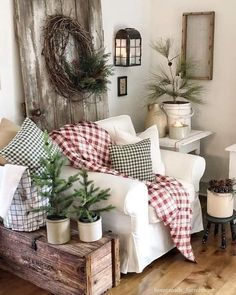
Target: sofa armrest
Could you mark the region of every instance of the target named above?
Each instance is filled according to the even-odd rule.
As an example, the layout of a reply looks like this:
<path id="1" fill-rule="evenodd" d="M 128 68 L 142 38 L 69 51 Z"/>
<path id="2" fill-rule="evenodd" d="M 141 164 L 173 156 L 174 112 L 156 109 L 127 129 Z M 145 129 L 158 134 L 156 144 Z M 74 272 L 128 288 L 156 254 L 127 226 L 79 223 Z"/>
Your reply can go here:
<path id="1" fill-rule="evenodd" d="M 111 188 L 111 196 L 107 201 L 103 201 L 99 202 L 98 207 L 103 206 L 106 204 L 112 204 L 118 210 L 124 214 L 132 216 L 136 216 L 140 214 L 140 212 L 146 212 L 148 217 L 148 191 L 146 185 L 140 181 L 104 173 L 96 172 L 88 172 L 89 180 L 93 180 L 96 186 L 101 187 L 99 188 L 104 189 Z M 78 172 L 78 170 L 70 166 L 64 166 L 61 175 L 63 177 L 67 177 L 74 174 Z M 79 186 L 79 182 L 75 182 L 72 188 L 73 189 Z"/>
<path id="2" fill-rule="evenodd" d="M 111 196 L 106 202 L 110 203 L 116 207 L 120 211 L 127 215 L 134 215 L 136 216 L 146 209 L 148 215 L 148 191 L 146 185 L 140 181 L 122 177 L 109 174 L 94 172 L 88 172 L 89 179 L 94 180 L 95 184 L 100 187 L 105 189 L 106 188 L 111 188 Z"/>
<path id="3" fill-rule="evenodd" d="M 182 179 L 193 184 L 196 192 L 200 191 L 199 190 L 199 184 L 201 177 L 202 177 L 205 170 L 205 159 L 202 157 L 196 155 L 188 154 L 177 152 L 166 150 L 161 150 L 161 152 L 162 160 L 165 166 L 166 175 L 173 177 Z"/>

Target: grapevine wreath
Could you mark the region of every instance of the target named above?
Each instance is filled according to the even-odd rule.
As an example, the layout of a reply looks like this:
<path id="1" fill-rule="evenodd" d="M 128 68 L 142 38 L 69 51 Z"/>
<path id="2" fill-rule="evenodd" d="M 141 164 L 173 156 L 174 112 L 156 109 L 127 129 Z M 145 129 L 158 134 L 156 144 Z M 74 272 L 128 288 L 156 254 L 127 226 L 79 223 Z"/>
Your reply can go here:
<path id="1" fill-rule="evenodd" d="M 50 80 L 54 87 L 56 92 L 60 95 L 71 100 L 78 101 L 82 100 L 91 95 L 94 94 L 99 96 L 107 90 L 108 76 L 112 74 L 112 69 L 110 65 L 106 65 L 110 54 L 105 54 L 103 50 L 94 51 L 92 40 L 89 33 L 80 25 L 78 21 L 69 17 L 62 15 L 52 15 L 47 18 L 45 27 L 44 28 L 44 37 L 43 54 L 45 58 L 46 66 Z"/>

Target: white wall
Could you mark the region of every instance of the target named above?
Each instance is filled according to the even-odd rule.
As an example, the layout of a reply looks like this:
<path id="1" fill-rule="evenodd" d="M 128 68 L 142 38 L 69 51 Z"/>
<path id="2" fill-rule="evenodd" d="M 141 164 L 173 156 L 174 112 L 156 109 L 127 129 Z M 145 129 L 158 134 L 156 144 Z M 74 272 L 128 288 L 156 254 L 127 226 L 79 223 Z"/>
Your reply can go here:
<path id="1" fill-rule="evenodd" d="M 116 1 L 106 0 L 102 0 L 102 5 L 103 21 L 105 45 L 107 52 L 111 52 L 111 58 L 110 62 L 113 64 L 114 48 L 114 36 L 117 31 L 122 28 L 132 27 L 136 29 L 141 33 L 142 39 L 142 66 L 124 68 L 118 67 L 114 67 L 114 74 L 111 78 L 111 83 L 109 87 L 110 89 L 108 93 L 110 116 L 122 114 L 128 114 L 132 117 L 136 130 L 140 130 L 144 128 L 144 120 L 146 112 L 145 101 L 145 94 L 146 96 L 145 85 L 148 78 L 150 57 L 149 59 L 150 49 L 149 45 L 150 43 L 150 0 L 122 0 Z M 117 97 L 117 76 L 128 76 L 128 96 Z"/>
<path id="2" fill-rule="evenodd" d="M 15 38 L 14 32 L 13 13 L 13 0 L 1 0 L 0 3 L 0 82 L 1 86 L 0 93 L 0 117 L 6 117 L 18 123 L 22 122 L 21 111 L 21 103 L 23 100 L 23 94 L 18 54 Z"/>
<path id="3" fill-rule="evenodd" d="M 202 1 L 196 0 L 151 0 L 152 12 L 152 37 L 154 40 L 160 37 L 172 37 L 179 46 L 181 41 L 182 17 L 182 12 L 203 11 L 215 11 L 215 30 L 214 51 L 213 74 L 213 81 L 203 82 L 207 89 L 204 97 L 206 104 L 202 106 L 197 107 L 193 122 L 193 127 L 204 130 L 210 130 L 214 132 L 214 135 L 204 140 L 202 146 L 202 154 L 206 156 L 207 164 L 207 169 L 205 175 L 205 180 L 215 177 L 218 178 L 228 176 L 228 153 L 223 149 L 227 146 L 236 142 L 236 48 L 236 19 L 235 15 L 236 9 L 236 0 L 223 1 L 207 0 Z M 157 55 L 152 55 L 152 63 L 156 61 Z"/>
<path id="4" fill-rule="evenodd" d="M 215 177 L 226 177 L 228 172 L 228 154 L 224 150 L 226 146 L 236 142 L 236 51 L 236 19 L 235 15 L 236 5 L 236 0 L 221 1 L 209 0 L 200 1 L 196 0 L 125 0 L 102 0 L 102 7 L 104 28 L 105 44 L 107 51 L 112 53 L 111 62 L 113 64 L 114 47 L 114 35 L 119 28 L 133 27 L 139 30 L 142 36 L 143 48 L 142 65 L 138 67 L 123 68 L 115 67 L 115 72 L 111 80 L 109 95 L 109 101 L 110 115 L 130 114 L 137 130 L 143 129 L 143 124 L 146 112 L 145 103 L 145 85 L 148 80 L 150 69 L 150 64 L 156 62 L 156 57 L 150 59 L 150 39 L 154 40 L 159 37 L 173 37 L 179 45 L 181 38 L 182 13 L 190 11 L 209 11 L 213 10 L 216 12 L 213 80 L 205 82 L 207 89 L 205 96 L 206 105 L 198 107 L 193 122 L 193 127 L 214 131 L 214 135 L 203 141 L 202 152 L 207 158 L 207 171 L 204 179 Z M 0 117 L 7 117 L 18 123 L 22 120 L 20 106 L 23 99 L 23 95 L 17 48 L 14 35 L 13 14 L 13 0 L 0 0 L 0 79 L 1 83 L 0 96 Z M 128 95 L 123 97 L 117 97 L 117 76 L 128 76 Z"/>

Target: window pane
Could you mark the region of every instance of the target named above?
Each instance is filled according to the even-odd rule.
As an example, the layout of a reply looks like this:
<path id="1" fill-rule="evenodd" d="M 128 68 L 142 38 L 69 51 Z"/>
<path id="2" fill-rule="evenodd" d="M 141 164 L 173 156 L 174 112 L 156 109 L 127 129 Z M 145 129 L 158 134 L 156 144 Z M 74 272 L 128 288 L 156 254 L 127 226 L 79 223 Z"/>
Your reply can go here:
<path id="1" fill-rule="evenodd" d="M 137 48 L 136 49 L 136 56 L 140 56 L 141 51 L 139 47 Z"/>
<path id="2" fill-rule="evenodd" d="M 135 55 L 135 48 L 130 48 L 130 57 L 136 56 Z"/>
<path id="3" fill-rule="evenodd" d="M 135 39 L 131 39 L 130 42 L 130 47 L 135 47 Z"/>
<path id="4" fill-rule="evenodd" d="M 130 65 L 136 64 L 135 63 L 135 57 L 130 57 Z"/>
<path id="5" fill-rule="evenodd" d="M 120 48 L 116 48 L 116 56 L 120 56 L 121 55 L 120 52 Z"/>
<path id="6" fill-rule="evenodd" d="M 140 39 L 136 39 L 136 47 L 140 47 L 141 45 L 141 40 Z"/>
<path id="7" fill-rule="evenodd" d="M 116 45 L 117 47 L 121 47 L 121 40 L 120 39 L 116 39 Z"/>
<path id="8" fill-rule="evenodd" d="M 126 47 L 126 41 L 128 40 L 124 39 L 121 39 L 121 47 Z"/>

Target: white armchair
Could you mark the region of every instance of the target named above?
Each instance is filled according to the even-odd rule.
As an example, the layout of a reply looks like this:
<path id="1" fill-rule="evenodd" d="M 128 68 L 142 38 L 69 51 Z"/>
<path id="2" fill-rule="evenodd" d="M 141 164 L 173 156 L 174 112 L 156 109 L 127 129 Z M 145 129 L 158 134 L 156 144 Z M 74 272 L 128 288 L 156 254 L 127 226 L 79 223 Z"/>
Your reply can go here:
<path id="1" fill-rule="evenodd" d="M 119 235 L 121 252 L 121 269 L 122 273 L 133 272 L 141 273 L 143 269 L 154 260 L 168 252 L 174 246 L 168 230 L 164 225 L 157 217 L 154 208 L 148 205 L 148 194 L 147 187 L 140 181 L 102 173 L 89 172 L 90 179 L 94 180 L 96 185 L 102 188 L 111 188 L 111 196 L 106 202 L 115 206 L 114 210 L 102 214 L 103 230 L 110 230 Z M 205 161 L 202 157 L 188 154 L 183 154 L 175 152 L 161 150 L 162 160 L 165 166 L 166 175 L 175 177 L 181 182 L 190 195 L 190 200 L 193 211 L 192 232 L 197 232 L 203 229 L 200 203 L 198 198 L 199 182 L 205 170 Z M 111 118 L 96 122 L 112 135 L 115 126 L 125 131 L 135 135 L 135 131 L 131 120 L 129 116 L 124 115 Z M 64 168 L 63 175 L 75 174 L 74 168 L 67 166 Z"/>

